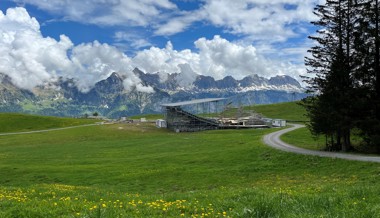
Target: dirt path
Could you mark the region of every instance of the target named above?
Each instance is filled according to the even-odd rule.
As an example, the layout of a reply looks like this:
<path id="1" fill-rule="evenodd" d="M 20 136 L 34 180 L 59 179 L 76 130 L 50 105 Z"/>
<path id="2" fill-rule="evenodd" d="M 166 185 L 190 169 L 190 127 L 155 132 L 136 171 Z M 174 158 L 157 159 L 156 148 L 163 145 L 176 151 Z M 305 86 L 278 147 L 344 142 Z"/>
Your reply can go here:
<path id="1" fill-rule="evenodd" d="M 264 136 L 263 141 L 264 139 L 264 143 L 274 148 L 288 152 L 297 153 L 307 155 L 311 155 L 323 157 L 338 158 L 342 159 L 351 160 L 371 162 L 379 162 L 380 164 L 380 157 L 378 156 L 369 156 L 350 154 L 335 152 L 316 151 L 312 150 L 305 149 L 293 146 L 284 142 L 280 140 L 280 136 L 285 133 L 292 131 L 296 129 L 304 127 L 304 125 L 295 124 L 291 124 L 293 127 L 277 131 Z"/>
<path id="2" fill-rule="evenodd" d="M 97 123 L 93 124 L 88 124 L 76 126 L 72 126 L 68 127 L 57 128 L 42 130 L 29 131 L 21 132 L 4 133 L 0 133 L 0 136 L 16 135 L 27 134 L 40 133 L 54 131 L 69 129 L 92 126 L 101 125 L 100 123 Z"/>

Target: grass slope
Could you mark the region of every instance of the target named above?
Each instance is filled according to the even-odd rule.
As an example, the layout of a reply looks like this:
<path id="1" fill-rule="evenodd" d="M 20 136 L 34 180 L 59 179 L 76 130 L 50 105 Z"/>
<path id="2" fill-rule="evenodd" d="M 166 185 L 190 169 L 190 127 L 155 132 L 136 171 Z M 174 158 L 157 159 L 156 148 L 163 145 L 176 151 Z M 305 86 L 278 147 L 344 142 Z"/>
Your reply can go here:
<path id="1" fill-rule="evenodd" d="M 326 146 L 325 145 L 325 138 L 321 136 L 322 137 L 313 137 L 308 128 L 304 127 L 287 133 L 281 136 L 281 140 L 295 146 L 312 150 L 324 150 Z"/>
<path id="2" fill-rule="evenodd" d="M 0 113 L 0 133 L 13 132 L 19 132 L 37 130 L 56 128 L 72 126 L 92 123 L 96 122 L 94 120 L 67 118 L 50 117 L 46 116 L 28 115 L 24 114 L 4 113 Z"/>
<path id="3" fill-rule="evenodd" d="M 245 116 L 249 116 L 251 111 L 254 111 L 263 114 L 265 117 L 277 119 L 285 119 L 289 121 L 293 121 L 302 122 L 308 121 L 308 118 L 304 115 L 306 112 L 304 108 L 297 102 L 287 102 L 283 103 L 273 104 L 258 105 L 248 106 L 244 106 L 242 111 L 239 113 L 237 108 L 230 108 L 223 112 L 222 113 L 223 116 L 228 117 Z M 210 116 L 215 116 L 215 114 L 211 114 Z M 208 116 L 207 114 L 204 116 Z"/>
<path id="4" fill-rule="evenodd" d="M 163 119 L 164 116 L 161 114 L 145 114 L 141 115 L 137 115 L 129 117 L 132 119 L 137 119 L 146 118 L 148 120 L 152 120 Z"/>
<path id="5" fill-rule="evenodd" d="M 275 130 L 221 130 L 179 134 L 156 128 L 151 124 L 119 124 L 115 125 L 94 126 L 46 133 L 12 136 L 0 136 L 0 217 L 379 217 L 380 185 L 377 178 L 380 173 L 380 165 L 375 163 L 365 163 L 292 154 L 275 150 L 263 145 L 262 140 L 263 135 Z"/>
<path id="6" fill-rule="evenodd" d="M 252 109 L 259 113 L 260 113 L 267 117 L 272 118 L 285 119 L 291 121 L 307 121 L 308 119 L 305 115 L 306 112 L 304 108 L 296 102 L 286 102 L 284 103 L 272 104 L 262 105 L 258 105 L 246 107 L 248 109 Z"/>
<path id="7" fill-rule="evenodd" d="M 300 121 L 304 123 L 308 121 L 308 118 L 305 116 L 306 112 L 304 108 L 296 102 L 286 102 L 288 103 L 283 103 L 267 105 L 258 105 L 247 107 L 248 111 L 251 108 L 267 117 L 274 118 L 279 118 L 288 120 L 290 122 Z M 313 150 L 325 150 L 325 140 L 324 136 L 314 137 L 309 130 L 305 127 L 285 134 L 281 136 L 282 140 L 290 144 L 300 147 Z M 366 151 L 363 153 L 367 153 L 366 148 L 362 144 L 362 139 L 359 135 L 357 131 L 353 130 L 352 132 L 351 139 L 352 146 L 359 151 Z"/>
<path id="8" fill-rule="evenodd" d="M 285 119 L 291 122 L 307 122 L 308 118 L 305 116 L 306 112 L 304 108 L 297 102 L 287 102 L 285 103 L 274 104 L 266 105 L 257 105 L 248 107 L 262 114 L 267 117 Z M 314 150 L 321 150 L 325 149 L 325 143 L 323 137 L 316 137 L 318 138 L 313 137 L 309 130 L 305 127 L 306 128 L 301 128 L 291 132 L 285 134 L 281 136 L 282 140 L 290 144 L 303 148 Z"/>

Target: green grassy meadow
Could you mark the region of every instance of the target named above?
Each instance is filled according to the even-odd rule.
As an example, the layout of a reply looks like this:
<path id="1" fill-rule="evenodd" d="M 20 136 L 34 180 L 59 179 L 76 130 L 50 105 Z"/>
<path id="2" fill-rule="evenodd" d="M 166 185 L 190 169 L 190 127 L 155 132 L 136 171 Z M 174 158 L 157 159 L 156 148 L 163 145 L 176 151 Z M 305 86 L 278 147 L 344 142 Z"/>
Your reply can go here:
<path id="1" fill-rule="evenodd" d="M 0 136 L 0 217 L 356 217 L 380 217 L 380 185 L 379 180 L 380 164 L 359 162 L 300 155 L 278 151 L 263 145 L 262 136 L 277 129 L 245 130 L 221 130 L 190 133 L 174 133 L 163 129 L 159 129 L 148 123 L 91 126 L 59 131 L 20 135 Z M 36 124 L 35 129 L 41 128 Z"/>
<path id="2" fill-rule="evenodd" d="M 248 106 L 244 106 L 240 116 L 249 116 L 251 111 L 254 111 L 261 114 L 266 117 L 276 119 L 284 119 L 293 122 L 307 122 L 308 118 L 305 116 L 306 110 L 297 102 L 283 102 L 285 103 L 269 104 L 265 104 Z M 238 113 L 238 108 L 229 108 L 222 112 L 221 111 L 221 115 L 227 117 L 236 117 Z M 216 114 L 212 114 L 209 116 L 217 116 Z M 203 116 L 207 116 L 210 114 L 206 114 Z"/>
<path id="3" fill-rule="evenodd" d="M 245 108 L 248 109 L 252 109 L 259 113 L 263 114 L 265 116 L 270 118 L 285 119 L 289 121 L 293 121 L 302 122 L 308 121 L 308 119 L 305 115 L 306 112 L 304 108 L 296 102 L 283 102 L 285 103 L 271 104 L 259 105 L 249 106 Z"/>
<path id="4" fill-rule="evenodd" d="M 95 120 L 84 119 L 66 118 L 62 118 L 45 116 L 29 115 L 25 114 L 7 113 L 0 113 L 0 133 L 30 131 L 64 127 L 81 125 L 86 124 L 95 123 Z"/>
<path id="5" fill-rule="evenodd" d="M 265 117 L 286 119 L 290 123 L 294 122 L 295 123 L 307 124 L 308 119 L 305 115 L 306 112 L 304 108 L 296 102 L 288 102 L 284 103 L 269 105 L 259 105 L 251 106 L 247 107 L 265 115 Z M 290 144 L 303 148 L 314 150 L 324 150 L 326 149 L 324 136 L 313 136 L 309 130 L 305 127 L 296 130 L 285 134 L 281 136 L 282 140 Z M 362 139 L 359 134 L 358 130 L 352 130 L 351 140 L 352 146 L 356 149 L 358 153 L 370 153 L 362 144 Z"/>
<path id="6" fill-rule="evenodd" d="M 304 128 L 297 129 L 281 136 L 281 138 L 283 141 L 295 146 L 312 150 L 324 150 L 326 146 L 325 145 L 325 139 L 323 136 L 315 137 L 311 134 L 308 128 L 304 127 Z"/>
<path id="7" fill-rule="evenodd" d="M 146 114 L 142 115 L 137 115 L 129 117 L 132 119 L 136 119 L 145 118 L 148 120 L 164 119 L 163 118 L 163 114 Z"/>

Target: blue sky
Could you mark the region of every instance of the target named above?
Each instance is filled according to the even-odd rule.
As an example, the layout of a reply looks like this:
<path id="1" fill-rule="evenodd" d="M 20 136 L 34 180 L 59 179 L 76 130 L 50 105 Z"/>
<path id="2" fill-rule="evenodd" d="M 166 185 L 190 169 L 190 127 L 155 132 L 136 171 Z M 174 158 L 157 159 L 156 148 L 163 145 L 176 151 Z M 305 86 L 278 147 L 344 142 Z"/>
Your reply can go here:
<path id="1" fill-rule="evenodd" d="M 189 79 L 200 74 L 213 76 L 218 79 L 230 75 L 238 79 L 253 74 L 268 77 L 281 74 L 287 74 L 299 79 L 299 75 L 305 75 L 303 60 L 308 48 L 312 45 L 307 36 L 314 33 L 315 29 L 310 23 L 314 18 L 313 7 L 324 0 L 231 0 L 90 0 L 86 1 L 64 0 L 1 0 L 0 6 L 3 16 L 0 16 L 0 31 L 8 40 L 0 39 L 0 45 L 7 49 L 0 50 L 1 55 L 9 58 L 0 59 L 0 64 L 8 64 L 8 67 L 0 67 L 0 72 L 9 75 L 16 85 L 30 89 L 38 85 L 58 77 L 74 78 L 83 90 L 89 89 L 97 80 L 105 78 L 114 71 L 120 71 L 133 79 L 124 82 L 125 87 L 138 85 L 140 80 L 127 71 L 137 67 L 148 73 L 160 72 L 165 80 L 165 74 L 182 73 Z M 22 37 L 26 45 L 15 48 L 13 42 Z M 19 62 L 23 52 L 33 59 Z M 117 62 L 109 57 L 120 58 Z M 31 65 L 35 66 L 32 70 Z"/>

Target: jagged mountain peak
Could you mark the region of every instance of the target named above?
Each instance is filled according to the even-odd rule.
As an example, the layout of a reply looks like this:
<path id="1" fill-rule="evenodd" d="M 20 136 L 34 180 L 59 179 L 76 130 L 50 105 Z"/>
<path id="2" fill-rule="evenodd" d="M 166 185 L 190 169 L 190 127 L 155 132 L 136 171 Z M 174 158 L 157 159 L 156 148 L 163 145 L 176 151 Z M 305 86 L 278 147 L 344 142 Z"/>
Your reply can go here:
<path id="1" fill-rule="evenodd" d="M 108 78 L 108 79 L 112 78 L 110 79 L 118 79 L 122 80 L 122 76 L 118 73 L 117 72 L 113 72 Z"/>
<path id="2" fill-rule="evenodd" d="M 153 73 L 146 73 L 137 68 L 132 71 L 139 78 L 143 86 L 153 88 L 154 92 L 144 92 L 137 88 L 125 89 L 124 84 L 125 75 L 117 72 L 113 72 L 106 78 L 96 83 L 93 88 L 84 93 L 80 91 L 75 79 L 58 78 L 49 85 L 36 87 L 36 91 L 31 92 L 20 89 L 11 83 L 11 78 L 4 74 L 0 74 L 0 111 L 5 111 L 33 113 L 47 115 L 70 116 L 78 116 L 95 112 L 105 116 L 114 118 L 143 113 L 160 113 L 162 109 L 160 104 L 170 102 L 176 102 L 190 99 L 216 97 L 229 98 L 229 101 L 247 104 L 273 103 L 300 99 L 305 96 L 300 85 L 295 79 L 288 76 L 276 76 L 268 79 L 255 74 L 250 75 L 238 80 L 232 76 L 228 76 L 218 80 L 210 76 L 198 75 L 194 78 L 195 75 L 182 75 L 178 73 L 167 75 L 159 72 Z M 187 86 L 181 85 L 185 80 L 189 80 Z M 191 79 L 195 79 L 192 83 Z"/>
<path id="3" fill-rule="evenodd" d="M 260 76 L 256 74 L 252 74 L 247 76 L 240 80 L 235 79 L 233 76 L 227 76 L 221 79 L 217 80 L 214 77 L 205 75 L 199 75 L 195 77 L 195 81 L 190 85 L 185 87 L 181 86 L 181 74 L 179 73 L 167 75 L 165 82 L 160 77 L 159 73 L 149 74 L 151 73 L 145 73 L 137 68 L 135 68 L 133 72 L 142 80 L 143 84 L 151 87 L 165 90 L 171 92 L 182 90 L 194 91 L 199 90 L 216 90 L 214 89 L 224 90 L 228 89 L 231 90 L 235 90 L 238 92 L 243 92 L 249 90 L 269 90 L 273 89 L 278 90 L 288 90 L 302 92 L 302 87 L 298 81 L 291 77 L 286 75 L 280 75 L 272 77 L 268 79 Z"/>
<path id="4" fill-rule="evenodd" d="M 106 79 L 100 81 L 95 84 L 95 88 L 94 88 L 97 92 L 106 93 L 113 93 L 122 92 L 124 89 L 123 83 L 123 79 L 118 73 L 114 72 Z"/>
<path id="5" fill-rule="evenodd" d="M 139 75 L 146 74 L 144 72 L 139 69 L 140 68 L 135 67 L 132 72 L 137 75 Z"/>
<path id="6" fill-rule="evenodd" d="M 1 73 L 0 74 L 0 84 L 13 85 L 13 83 L 11 77 L 8 76 L 8 75 Z"/>
<path id="7" fill-rule="evenodd" d="M 269 80 L 269 84 L 276 86 L 291 85 L 296 86 L 294 87 L 302 88 L 299 82 L 295 79 L 294 78 L 287 75 L 277 75 L 279 76 L 271 77 Z"/>
<path id="8" fill-rule="evenodd" d="M 256 74 L 251 74 L 249 75 L 244 77 L 243 79 L 247 78 L 256 79 L 263 78 L 261 77 Z"/>

